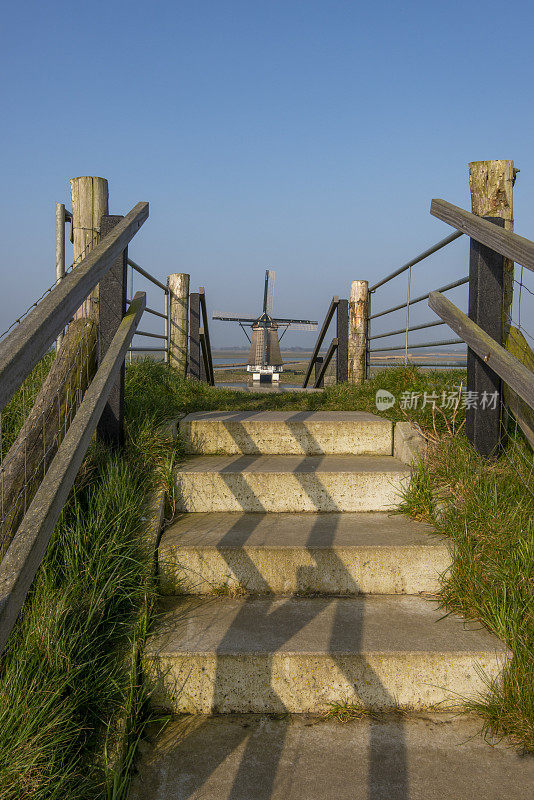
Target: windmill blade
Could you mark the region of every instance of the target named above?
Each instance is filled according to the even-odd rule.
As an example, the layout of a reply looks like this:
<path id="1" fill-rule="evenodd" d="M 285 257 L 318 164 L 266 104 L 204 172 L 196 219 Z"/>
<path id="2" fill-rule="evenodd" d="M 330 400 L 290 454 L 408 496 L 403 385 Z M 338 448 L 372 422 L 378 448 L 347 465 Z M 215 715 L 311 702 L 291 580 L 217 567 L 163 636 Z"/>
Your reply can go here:
<path id="1" fill-rule="evenodd" d="M 287 330 L 292 331 L 316 331 L 318 328 L 318 323 L 313 322 L 307 323 L 301 323 L 295 322 L 297 323 L 289 323 L 287 326 Z"/>
<path id="2" fill-rule="evenodd" d="M 272 315 L 274 299 L 274 289 L 275 271 L 270 269 L 266 270 L 265 277 L 264 300 L 263 311 L 270 316 Z"/>
<path id="3" fill-rule="evenodd" d="M 231 312 L 227 313 L 216 311 L 218 312 L 213 312 L 212 317 L 213 320 L 231 321 L 235 321 L 240 323 L 249 324 L 253 324 L 257 318 L 244 317 L 238 314 L 232 313 Z"/>
<path id="4" fill-rule="evenodd" d="M 308 325 L 315 326 L 314 330 L 318 326 L 318 322 L 313 320 L 305 319 L 297 319 L 277 318 L 273 318 L 273 322 L 278 324 L 291 325 L 295 324 L 302 325 Z M 306 328 L 307 331 L 310 328 Z"/>

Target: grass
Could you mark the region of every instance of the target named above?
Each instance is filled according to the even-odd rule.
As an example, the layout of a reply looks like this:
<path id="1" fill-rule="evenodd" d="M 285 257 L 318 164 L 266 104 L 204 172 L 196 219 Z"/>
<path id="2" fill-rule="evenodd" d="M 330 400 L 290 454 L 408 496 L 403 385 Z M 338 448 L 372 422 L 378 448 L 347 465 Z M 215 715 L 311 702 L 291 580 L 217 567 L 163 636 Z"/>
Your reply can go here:
<path id="1" fill-rule="evenodd" d="M 51 367 L 56 353 L 51 349 L 37 364 L 18 390 L 0 413 L 1 424 L 0 429 L 0 457 L 4 457 L 13 443 L 29 411 L 32 407 L 43 382 Z"/>
<path id="2" fill-rule="evenodd" d="M 463 614 L 467 618 L 479 620 L 510 647 L 513 657 L 500 682 L 488 683 L 486 697 L 467 704 L 467 709 L 478 713 L 484 720 L 484 732 L 490 737 L 507 738 L 513 743 L 534 753 L 534 493 L 534 485 L 528 463 L 533 458 L 525 443 L 513 442 L 499 458 L 483 461 L 468 443 L 463 433 L 455 436 L 442 435 L 431 444 L 426 455 L 414 472 L 401 509 L 411 516 L 428 522 L 450 539 L 453 549 L 453 566 L 443 580 L 440 597 L 447 609 Z"/>
<path id="3" fill-rule="evenodd" d="M 73 800 L 125 797 L 129 782 L 129 768 L 142 725 L 146 695 L 140 683 L 139 654 L 157 595 L 153 574 L 153 552 L 144 540 L 145 517 L 151 497 L 159 484 L 167 480 L 162 461 L 173 457 L 173 445 L 160 430 L 158 413 L 138 415 L 135 399 L 127 392 L 127 445 L 122 455 L 94 446 L 84 463 L 18 621 L 0 661 L 0 799 L 7 800 L 66 798 Z"/>
<path id="4" fill-rule="evenodd" d="M 424 392 L 438 394 L 438 406 L 443 392 L 453 392 L 465 379 L 465 373 L 460 370 L 438 370 L 422 373 L 415 366 L 401 367 L 384 370 L 360 387 L 344 384 L 329 386 L 322 392 L 253 393 L 210 386 L 206 384 L 182 379 L 160 362 L 144 359 L 133 363 L 127 372 L 127 381 L 135 401 L 137 415 L 156 414 L 160 417 L 200 411 L 216 410 L 225 411 L 268 410 L 359 410 L 377 413 L 375 398 L 377 390 L 386 389 L 398 399 L 395 405 L 380 415 L 393 420 L 407 420 L 407 415 L 400 407 L 400 400 L 403 392 L 408 391 L 423 396 Z M 424 409 L 420 408 L 409 412 L 410 418 L 433 430 L 433 418 L 432 407 L 429 402 Z M 447 430 L 444 420 L 439 412 L 434 416 L 437 431 Z M 460 408 L 457 421 L 463 420 L 463 412 Z M 150 395 L 146 391 L 147 386 L 151 387 Z"/>

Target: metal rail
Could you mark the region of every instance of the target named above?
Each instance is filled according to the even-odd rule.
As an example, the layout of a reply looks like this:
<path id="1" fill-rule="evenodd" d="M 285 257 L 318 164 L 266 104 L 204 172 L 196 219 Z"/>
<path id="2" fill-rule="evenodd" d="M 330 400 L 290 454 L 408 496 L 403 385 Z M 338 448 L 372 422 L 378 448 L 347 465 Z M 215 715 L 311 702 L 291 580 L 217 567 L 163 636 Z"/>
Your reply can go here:
<path id="1" fill-rule="evenodd" d="M 455 344 L 463 344 L 465 343 L 463 339 L 454 339 L 450 340 L 446 340 L 422 343 L 408 344 L 408 348 L 412 350 L 428 347 L 452 345 Z M 405 344 L 398 346 L 393 346 L 381 348 L 374 348 L 369 350 L 370 353 L 384 352 L 405 349 Z"/>
<path id="2" fill-rule="evenodd" d="M 153 333 L 144 331 L 136 331 L 136 335 L 138 336 L 142 336 L 166 340 L 166 336 L 162 334 Z"/>
<path id="3" fill-rule="evenodd" d="M 424 323 L 422 324 L 400 329 L 386 333 L 378 334 L 377 335 L 368 337 L 368 341 L 391 336 L 428 328 L 442 325 L 447 324 L 442 321 L 435 321 L 437 322 Z"/>
<path id="4" fill-rule="evenodd" d="M 148 307 L 145 308 L 145 313 L 149 313 L 164 319 L 166 319 L 166 315 L 163 313 Z M 128 306 L 132 301 L 129 299 L 125 300 Z"/>
<path id="5" fill-rule="evenodd" d="M 200 307 L 204 325 L 200 327 L 199 334 L 203 357 L 206 377 L 209 384 L 213 386 L 215 382 L 211 346 L 209 333 L 208 318 L 205 293 L 204 287 L 199 287 L 199 295 Z"/>
<path id="6" fill-rule="evenodd" d="M 129 258 L 128 258 L 127 262 L 130 267 L 140 274 L 167 293 L 169 288 L 162 283 L 152 275 L 141 267 L 135 262 Z"/>
<path id="7" fill-rule="evenodd" d="M 334 338 L 331 343 L 323 362 L 320 370 L 318 374 L 315 379 L 314 386 L 313 388 L 320 388 L 323 384 L 326 371 L 332 359 L 334 354 L 338 348 L 338 339 Z"/>
<path id="8" fill-rule="evenodd" d="M 448 367 L 462 369 L 467 369 L 467 362 L 445 361 L 441 362 L 425 362 L 413 361 L 409 359 L 407 363 L 410 365 L 414 365 L 420 367 Z M 385 362 L 370 362 L 370 367 L 376 368 L 377 367 L 406 366 L 406 360 L 401 361 L 383 363 Z"/>
<path id="9" fill-rule="evenodd" d="M 369 288 L 369 292 L 373 292 L 380 287 L 394 278 L 403 273 L 415 265 L 454 241 L 463 235 L 463 231 L 457 231 L 426 250 L 419 255 L 396 270 Z"/>
<path id="10" fill-rule="evenodd" d="M 321 328 L 311 357 L 309 361 L 302 387 L 306 388 L 309 381 L 318 355 L 324 339 L 336 310 L 339 304 L 339 296 L 334 296 L 331 302 Z"/>
<path id="11" fill-rule="evenodd" d="M 407 302 L 398 305 L 376 314 L 371 315 L 368 320 L 371 320 L 380 317 L 423 301 L 429 298 L 430 292 L 427 293 Z M 456 288 L 469 282 L 469 277 L 467 276 L 463 278 L 439 288 L 434 291 L 444 292 Z"/>

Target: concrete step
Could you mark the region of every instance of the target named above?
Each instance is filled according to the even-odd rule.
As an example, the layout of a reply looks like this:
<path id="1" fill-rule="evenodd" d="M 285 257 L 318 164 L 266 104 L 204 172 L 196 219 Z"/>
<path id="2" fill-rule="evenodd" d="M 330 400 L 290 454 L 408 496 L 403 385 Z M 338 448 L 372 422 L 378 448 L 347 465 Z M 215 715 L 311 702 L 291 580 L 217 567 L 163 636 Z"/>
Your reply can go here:
<path id="1" fill-rule="evenodd" d="M 504 742 L 488 744 L 479 734 L 482 723 L 480 718 L 427 713 L 415 715 L 395 715 L 358 719 L 341 724 L 335 720 L 305 715 L 275 717 L 254 714 L 183 717 L 171 721 L 160 735 L 154 729 L 149 741 L 141 741 L 137 775 L 133 781 L 129 800 L 227 800 L 422 800 L 473 800 L 481 796 L 486 800 L 531 800 L 534 781 L 534 761 Z"/>
<path id="2" fill-rule="evenodd" d="M 450 566 L 450 554 L 444 540 L 434 535 L 431 527 L 398 515 L 392 516 L 382 512 L 354 513 L 247 514 L 235 513 L 184 514 L 163 533 L 159 548 L 159 562 L 162 590 L 167 593 L 209 594 L 245 590 L 252 593 L 307 593 L 340 594 L 375 593 L 382 594 L 438 592 L 439 576 Z"/>
<path id="3" fill-rule="evenodd" d="M 393 427 L 392 422 L 369 413 L 353 411 L 293 411 L 227 412 L 213 411 L 188 414 L 180 423 L 179 429 L 190 454 L 238 454 L 259 455 L 263 454 L 306 455 L 346 454 L 359 455 L 393 455 Z"/>
<path id="4" fill-rule="evenodd" d="M 459 699 L 476 695 L 486 688 L 480 669 L 490 678 L 496 677 L 509 654 L 505 646 L 477 624 L 470 625 L 452 614 L 444 618 L 436 603 L 417 597 L 396 595 L 345 598 L 207 599 L 171 599 L 144 653 L 145 671 L 154 690 L 152 701 L 177 713 L 244 712 L 325 712 L 331 703 L 349 702 L 368 709 L 410 708 L 416 710 L 428 709 L 437 704 L 458 703 Z"/>
<path id="5" fill-rule="evenodd" d="M 178 511 L 201 512 L 225 511 L 262 512 L 297 512 L 374 511 L 390 510 L 398 504 L 403 480 L 409 478 L 410 470 L 405 464 L 390 456 L 309 456 L 273 455 L 269 456 L 197 456 L 184 463 L 176 472 L 176 507 Z"/>

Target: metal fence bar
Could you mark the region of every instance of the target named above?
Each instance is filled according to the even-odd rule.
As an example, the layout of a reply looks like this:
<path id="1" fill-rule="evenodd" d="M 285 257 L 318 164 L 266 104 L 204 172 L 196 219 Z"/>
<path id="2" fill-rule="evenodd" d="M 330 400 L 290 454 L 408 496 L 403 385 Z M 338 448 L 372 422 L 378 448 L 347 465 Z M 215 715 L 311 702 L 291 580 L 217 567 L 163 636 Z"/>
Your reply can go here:
<path id="1" fill-rule="evenodd" d="M 111 232 L 97 244 L 75 269 L 67 274 L 11 332 L 0 344 L 0 411 L 51 345 L 92 290 L 96 286 L 148 217 L 149 203 L 142 202 L 137 204 Z"/>
<path id="2" fill-rule="evenodd" d="M 206 349 L 206 358 L 204 362 L 205 365 L 206 379 L 210 385 L 214 385 L 214 379 L 213 364 L 211 346 L 209 333 L 208 318 L 205 293 L 204 287 L 199 287 L 199 296 L 200 304 L 203 320 L 203 326 L 202 328 L 205 341 L 204 345 Z"/>
<path id="3" fill-rule="evenodd" d="M 320 388 L 324 383 L 324 377 L 327 369 L 332 359 L 332 358 L 338 347 L 338 338 L 333 338 L 328 350 L 318 374 L 317 373 L 315 377 L 314 388 Z"/>
<path id="4" fill-rule="evenodd" d="M 439 288 L 433 291 L 444 292 L 456 288 L 469 282 L 469 277 L 467 276 L 463 278 Z M 403 303 L 381 312 L 374 314 L 369 317 L 370 320 L 392 313 L 405 307 L 407 303 Z M 410 307 L 429 298 L 430 292 L 410 301 Z"/>
<path id="5" fill-rule="evenodd" d="M 314 364 L 321 347 L 327 331 L 329 327 L 339 302 L 339 296 L 334 296 L 331 302 L 324 320 L 314 348 L 314 350 L 310 359 L 302 386 L 304 388 L 306 388 L 314 368 Z"/>
<path id="6" fill-rule="evenodd" d="M 0 654 L 5 645 L 46 551 L 47 546 L 91 441 L 111 389 L 115 383 L 146 302 L 146 294 L 138 293 L 132 305 L 123 319 L 99 368 L 85 395 L 75 416 L 0 565 Z"/>
<path id="7" fill-rule="evenodd" d="M 137 264 L 137 263 L 130 259 L 128 259 L 128 263 L 132 269 L 142 275 L 147 279 L 160 288 L 165 292 L 168 291 L 167 287 L 152 275 Z"/>
<path id="8" fill-rule="evenodd" d="M 66 216 L 65 205 L 61 203 L 56 203 L 56 282 L 60 282 L 65 275 L 65 222 Z M 63 338 L 63 332 L 61 332 L 56 339 L 56 353 L 61 345 Z"/>
<path id="9" fill-rule="evenodd" d="M 143 336 L 152 338 L 156 338 L 166 340 L 166 336 L 162 334 L 153 333 L 144 331 L 136 331 L 136 335 L 139 336 Z"/>
<path id="10" fill-rule="evenodd" d="M 423 348 L 433 346 L 442 346 L 456 344 L 463 344 L 465 343 L 463 339 L 458 338 L 458 339 L 447 340 L 423 343 L 409 344 L 409 349 Z M 382 352 L 387 352 L 395 350 L 404 350 L 406 345 L 402 345 L 382 348 L 375 348 L 370 350 L 371 353 Z"/>
<path id="11" fill-rule="evenodd" d="M 374 291 L 383 285 L 412 267 L 457 239 L 463 234 L 463 231 L 457 231 L 426 250 L 404 265 L 390 274 L 370 288 L 369 291 Z"/>
<path id="12" fill-rule="evenodd" d="M 414 361 L 409 359 L 408 364 L 412 364 L 419 367 L 448 367 L 462 369 L 467 369 L 467 362 L 446 361 L 442 362 L 424 362 Z M 387 363 L 374 361 L 369 363 L 371 367 L 387 367 L 406 366 L 405 361 L 390 362 L 389 360 Z"/>
<path id="13" fill-rule="evenodd" d="M 165 314 L 163 313 L 148 307 L 146 307 L 145 312 L 159 317 L 165 319 Z M 131 301 L 129 298 L 126 302 L 130 305 Z"/>
<path id="14" fill-rule="evenodd" d="M 170 357 L 170 338 L 169 340 L 170 330 L 169 318 L 170 308 L 170 293 L 168 290 L 164 295 L 164 307 L 165 311 L 164 318 L 164 332 L 166 344 L 165 358 L 164 359 L 165 363 L 169 363 Z"/>
<path id="15" fill-rule="evenodd" d="M 163 347 L 134 347 L 129 347 L 128 353 L 136 352 L 163 352 L 167 349 Z"/>
<path id="16" fill-rule="evenodd" d="M 435 322 L 425 323 L 409 327 L 408 332 L 425 329 L 442 325 L 446 325 L 443 321 L 440 320 Z M 381 338 L 384 338 L 395 335 L 404 334 L 406 329 L 402 328 L 395 331 L 392 331 L 387 333 L 379 334 L 369 337 L 369 341 Z"/>

